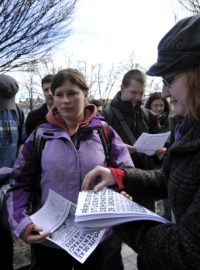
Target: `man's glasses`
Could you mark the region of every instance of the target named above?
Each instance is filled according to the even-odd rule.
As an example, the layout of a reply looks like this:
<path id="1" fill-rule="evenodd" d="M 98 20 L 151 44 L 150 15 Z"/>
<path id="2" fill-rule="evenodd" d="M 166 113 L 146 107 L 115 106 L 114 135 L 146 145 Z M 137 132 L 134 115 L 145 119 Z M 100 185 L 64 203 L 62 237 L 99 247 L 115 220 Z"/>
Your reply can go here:
<path id="1" fill-rule="evenodd" d="M 178 72 L 173 75 L 167 78 L 162 77 L 164 78 L 162 78 L 162 83 L 163 81 L 164 86 L 169 88 L 170 87 L 172 83 L 176 78 L 179 73 Z"/>

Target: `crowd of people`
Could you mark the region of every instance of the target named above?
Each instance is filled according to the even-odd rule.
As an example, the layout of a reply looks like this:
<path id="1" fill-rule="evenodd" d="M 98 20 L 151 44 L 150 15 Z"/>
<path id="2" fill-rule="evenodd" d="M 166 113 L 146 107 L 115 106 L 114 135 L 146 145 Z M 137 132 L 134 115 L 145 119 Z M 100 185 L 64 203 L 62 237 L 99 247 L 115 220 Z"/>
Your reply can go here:
<path id="1" fill-rule="evenodd" d="M 200 14 L 179 20 L 161 40 L 158 46 L 158 61 L 148 69 L 147 75 L 162 77 L 163 83 L 162 91 L 151 93 L 144 105 L 143 98 L 146 86 L 146 76 L 140 69 L 129 70 L 122 78 L 121 88 L 106 109 L 100 101 L 89 99 L 89 88 L 85 77 L 78 69 L 70 68 L 61 70 L 55 74 L 47 74 L 40 82 L 46 102 L 38 109 L 29 113 L 25 121 L 20 108 L 16 105 L 15 96 L 19 88 L 17 81 L 9 75 L 0 74 L 0 252 L 5 270 L 13 270 L 13 236 L 18 237 L 31 246 L 31 270 L 51 269 L 84 270 L 92 269 L 107 270 L 124 270 L 121 254 L 121 245 L 123 240 L 138 254 L 137 263 L 138 270 L 172 269 L 200 269 L 200 237 L 199 223 L 200 219 L 199 202 L 199 166 L 200 154 L 199 150 L 200 112 Z M 101 242 L 85 262 L 81 264 L 65 251 L 47 240 L 49 234 L 31 220 L 30 215 L 43 206 L 51 189 L 72 202 L 77 203 L 79 191 L 93 189 L 97 192 L 104 187 L 110 187 L 120 191 L 125 191 L 133 200 L 151 210 L 156 212 L 155 203 L 162 199 L 164 210 L 163 215 L 171 221 L 166 224 L 150 221 L 129 222 L 106 230 Z M 154 134 L 168 131 L 172 131 L 165 145 L 151 156 L 138 152 L 134 143 L 143 132 Z M 38 134 L 44 140 L 38 156 L 37 142 Z M 173 114 L 171 109 L 173 104 Z"/>

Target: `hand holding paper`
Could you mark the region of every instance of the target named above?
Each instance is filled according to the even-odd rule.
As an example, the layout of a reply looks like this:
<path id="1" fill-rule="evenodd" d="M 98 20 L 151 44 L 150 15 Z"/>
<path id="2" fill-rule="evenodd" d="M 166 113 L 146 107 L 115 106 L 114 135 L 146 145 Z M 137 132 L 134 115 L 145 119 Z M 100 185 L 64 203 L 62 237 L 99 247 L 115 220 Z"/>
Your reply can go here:
<path id="1" fill-rule="evenodd" d="M 150 156 L 155 154 L 155 152 L 163 147 L 166 141 L 169 136 L 170 132 L 168 132 L 164 133 L 152 134 L 146 133 L 142 133 L 135 143 L 134 146 L 137 150 L 137 152 L 140 152 Z"/>

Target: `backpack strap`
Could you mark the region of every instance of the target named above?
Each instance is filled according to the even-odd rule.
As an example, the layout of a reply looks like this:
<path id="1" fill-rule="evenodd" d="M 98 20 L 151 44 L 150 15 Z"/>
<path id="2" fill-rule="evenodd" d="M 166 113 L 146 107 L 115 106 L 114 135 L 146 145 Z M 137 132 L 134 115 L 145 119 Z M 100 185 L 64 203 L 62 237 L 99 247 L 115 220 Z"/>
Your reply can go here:
<path id="1" fill-rule="evenodd" d="M 111 107 L 110 109 L 111 109 L 119 121 L 123 129 L 126 134 L 126 135 L 130 141 L 133 146 L 134 144 L 136 140 L 136 139 L 131 131 L 131 130 L 128 125 L 122 114 L 119 109 L 115 107 Z"/>
<path id="2" fill-rule="evenodd" d="M 148 128 L 150 125 L 150 121 L 151 123 L 150 118 L 150 111 L 148 109 L 141 107 L 143 113 L 145 118 L 146 124 L 147 122 Z"/>
<path id="3" fill-rule="evenodd" d="M 41 171 L 41 158 L 42 152 L 44 148 L 47 138 L 44 136 L 43 135 L 43 128 L 41 127 L 37 127 L 34 134 L 34 144 L 36 152 L 37 164 L 39 171 Z"/>
<path id="4" fill-rule="evenodd" d="M 106 159 L 107 164 L 109 164 L 110 152 L 111 144 L 111 140 L 110 129 L 108 125 L 103 125 L 102 127 L 98 128 L 98 133 L 100 137 L 104 151 Z M 36 151 L 37 161 L 39 170 L 41 170 L 41 155 L 45 145 L 47 138 L 41 134 L 41 127 L 38 127 L 35 132 L 34 137 L 34 143 Z"/>
<path id="5" fill-rule="evenodd" d="M 112 126 L 113 120 L 114 119 L 113 112 L 111 109 L 111 107 L 110 107 L 106 109 L 102 112 L 102 114 L 103 116 L 110 125 Z"/>
<path id="6" fill-rule="evenodd" d="M 109 165 L 110 153 L 111 144 L 111 140 L 110 129 L 108 125 L 103 125 L 102 127 L 98 129 L 98 132 L 101 140 L 105 155 L 106 159 L 107 165 Z"/>
<path id="7" fill-rule="evenodd" d="M 35 130 L 34 135 L 33 142 L 35 147 L 36 155 L 36 162 L 37 162 L 36 166 L 38 175 L 39 175 L 40 175 L 42 171 L 41 164 L 41 158 L 42 152 L 44 148 L 47 139 L 49 134 L 51 138 L 51 133 L 47 134 L 47 137 L 44 137 L 46 136 L 42 134 L 44 133 L 43 127 L 38 126 Z M 35 182 L 33 194 L 31 200 L 31 208 L 30 212 L 33 213 L 39 209 L 36 209 L 36 205 L 38 205 L 38 203 L 41 197 L 41 190 L 40 181 L 40 177 L 38 176 Z"/>

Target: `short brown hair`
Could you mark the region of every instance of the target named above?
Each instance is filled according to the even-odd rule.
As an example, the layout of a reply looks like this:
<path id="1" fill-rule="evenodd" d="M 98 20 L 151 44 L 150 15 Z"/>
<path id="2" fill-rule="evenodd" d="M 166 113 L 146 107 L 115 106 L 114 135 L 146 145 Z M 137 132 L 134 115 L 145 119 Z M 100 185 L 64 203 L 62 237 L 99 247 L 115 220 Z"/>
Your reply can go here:
<path id="1" fill-rule="evenodd" d="M 89 91 L 89 88 L 87 84 L 86 80 L 84 76 L 79 70 L 71 68 L 67 68 L 69 69 L 64 69 L 59 71 L 54 77 L 51 85 L 51 89 L 53 96 L 55 93 L 56 88 L 60 87 L 61 86 L 67 81 L 78 86 L 82 91 Z"/>
<path id="2" fill-rule="evenodd" d="M 123 84 L 126 88 L 127 87 L 130 85 L 132 79 L 133 80 L 134 80 L 140 83 L 145 86 L 146 84 L 146 78 L 145 74 L 141 71 L 137 69 L 135 69 L 128 71 L 124 76 L 122 82 L 122 86 Z"/>

